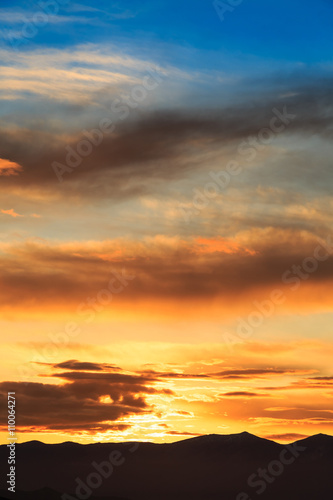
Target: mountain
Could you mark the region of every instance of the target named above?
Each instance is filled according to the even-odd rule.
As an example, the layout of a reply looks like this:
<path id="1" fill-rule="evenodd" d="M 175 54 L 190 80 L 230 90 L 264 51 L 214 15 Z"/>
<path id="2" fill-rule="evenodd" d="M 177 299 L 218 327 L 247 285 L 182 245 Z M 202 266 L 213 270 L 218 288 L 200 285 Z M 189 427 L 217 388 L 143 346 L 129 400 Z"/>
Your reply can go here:
<path id="1" fill-rule="evenodd" d="M 0 492 L 0 498 L 14 498 L 18 500 L 190 500 L 252 500 L 256 498 L 267 500 L 311 500 L 333 497 L 333 437 L 321 434 L 287 445 L 283 445 L 245 433 L 230 435 L 207 435 L 167 444 L 139 443 L 101 443 L 85 445 L 69 442 L 53 445 L 48 445 L 35 441 L 17 445 L 17 493 L 11 496 Z M 0 446 L 0 464 L 7 463 L 7 446 Z M 0 489 L 6 490 L 4 475 L 0 475 Z"/>

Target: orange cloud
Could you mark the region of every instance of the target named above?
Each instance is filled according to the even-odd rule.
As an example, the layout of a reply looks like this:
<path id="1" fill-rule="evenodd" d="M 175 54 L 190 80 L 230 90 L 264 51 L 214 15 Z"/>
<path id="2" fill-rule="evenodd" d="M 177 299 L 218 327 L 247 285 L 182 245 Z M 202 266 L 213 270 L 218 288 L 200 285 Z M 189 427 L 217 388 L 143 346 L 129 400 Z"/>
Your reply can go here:
<path id="1" fill-rule="evenodd" d="M 23 170 L 21 166 L 17 163 L 10 161 L 9 160 L 0 158 L 0 176 L 8 176 L 17 175 Z"/>
<path id="2" fill-rule="evenodd" d="M 196 249 L 198 254 L 202 253 L 202 254 L 219 252 L 228 254 L 243 253 L 247 253 L 251 255 L 255 255 L 255 251 L 244 247 L 242 247 L 233 240 L 219 237 L 220 238 L 207 238 L 199 237 L 194 240 L 199 245 Z"/>
<path id="3" fill-rule="evenodd" d="M 280 289 L 285 305 L 273 308 L 272 315 L 295 309 L 306 312 L 332 309 L 333 257 L 327 254 L 324 262 L 319 262 L 317 271 L 307 275 L 308 279 L 302 280 L 296 276 L 283 281 L 286 271 L 291 275 L 294 264 L 308 261 L 319 241 L 308 241 L 296 232 L 286 232 L 293 245 L 286 249 L 284 242 L 280 246 L 281 235 L 271 232 L 269 242 L 261 241 L 257 243 L 250 236 L 246 242 L 236 237 L 234 241 L 198 239 L 209 249 L 203 253 L 192 238 L 187 239 L 158 237 L 140 241 L 119 239 L 102 241 L 73 242 L 58 244 L 30 240 L 20 244 L 4 243 L 0 245 L 3 253 L 0 257 L 0 267 L 1 295 L 3 307 L 13 308 L 29 306 L 29 310 L 46 303 L 52 308 L 57 309 L 77 307 L 89 297 L 95 297 L 107 287 L 114 271 L 134 276 L 124 294 L 117 296 L 117 315 L 122 305 L 130 306 L 133 314 L 139 309 L 142 315 L 147 310 L 150 316 L 171 312 L 184 314 L 184 308 L 191 309 L 191 314 L 200 315 L 215 314 L 229 316 L 249 313 L 260 308 L 274 289 Z M 107 313 L 107 300 L 102 309 Z M 20 283 L 20 298 L 16 293 Z M 15 216 L 13 209 L 8 215 Z M 85 278 L 89 270 L 89 281 Z M 254 248 L 251 252 L 243 249 Z M 116 312 L 110 305 L 112 314 Z"/>
<path id="4" fill-rule="evenodd" d="M 1 213 L 14 217 L 14 218 L 19 217 L 23 217 L 23 215 L 19 214 L 14 211 L 14 209 L 10 209 L 8 210 L 1 210 Z"/>

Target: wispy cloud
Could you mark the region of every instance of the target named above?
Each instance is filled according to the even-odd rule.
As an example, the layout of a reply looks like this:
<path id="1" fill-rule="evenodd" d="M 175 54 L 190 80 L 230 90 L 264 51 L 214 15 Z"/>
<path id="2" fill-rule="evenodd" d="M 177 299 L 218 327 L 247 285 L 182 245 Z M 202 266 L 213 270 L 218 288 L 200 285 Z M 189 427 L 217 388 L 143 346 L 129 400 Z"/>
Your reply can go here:
<path id="1" fill-rule="evenodd" d="M 104 48 L 91 44 L 73 47 L 69 52 L 50 48 L 19 51 L 6 50 L 0 47 L 0 68 L 2 76 L 0 84 L 0 98 L 5 100 L 26 99 L 27 92 L 36 98 L 40 98 L 76 104 L 85 104 L 89 103 L 99 107 L 107 98 L 111 106 L 111 99 L 128 90 L 131 86 L 141 83 L 149 68 L 156 65 L 155 61 L 138 57 L 136 58 L 120 52 L 116 47 L 110 46 Z M 176 73 L 178 69 L 170 67 L 163 70 L 167 73 Z M 104 97 L 99 93 L 103 91 Z"/>
<path id="2" fill-rule="evenodd" d="M 30 21 L 36 13 L 36 10 L 32 10 L 4 9 L 0 9 L 0 22 L 5 23 L 8 25 L 14 25 L 23 24 Z M 91 19 L 87 17 L 76 16 L 58 15 L 52 14 L 54 15 L 47 15 L 47 20 L 48 24 L 79 23 L 87 23 L 91 22 Z M 38 8 L 38 12 L 42 12 L 44 11 Z"/>
<path id="3" fill-rule="evenodd" d="M 6 215 L 8 215 L 15 218 L 18 217 L 23 217 L 23 215 L 19 214 L 14 211 L 14 209 L 4 210 L 2 208 L 1 213 L 2 213 Z"/>
<path id="4" fill-rule="evenodd" d="M 127 19 L 136 17 L 137 12 L 136 10 L 126 9 L 122 9 L 116 5 L 109 5 L 109 10 L 101 9 L 87 5 L 76 3 L 67 6 L 66 11 L 69 13 L 82 13 L 82 12 L 86 13 L 90 12 L 91 13 L 100 13 L 104 15 L 104 18 L 115 19 Z"/>

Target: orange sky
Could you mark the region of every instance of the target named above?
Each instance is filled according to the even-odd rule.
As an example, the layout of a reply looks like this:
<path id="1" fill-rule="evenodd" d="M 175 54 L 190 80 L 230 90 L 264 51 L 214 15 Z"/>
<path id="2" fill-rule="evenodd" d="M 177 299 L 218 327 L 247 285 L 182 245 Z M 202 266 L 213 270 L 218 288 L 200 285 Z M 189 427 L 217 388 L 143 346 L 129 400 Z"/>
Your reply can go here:
<path id="1" fill-rule="evenodd" d="M 3 350 L 1 356 L 1 393 L 4 398 L 7 391 L 15 391 L 20 408 L 19 441 L 39 438 L 46 442 L 57 442 L 69 439 L 85 442 L 105 440 L 143 439 L 159 441 L 172 441 L 180 437 L 209 433 L 235 433 L 243 430 L 282 441 L 319 432 L 331 432 L 333 410 L 333 379 L 331 369 L 333 346 L 330 335 L 331 293 L 327 277 L 331 271 L 331 256 L 325 254 L 325 241 L 317 242 L 307 233 L 293 233 L 293 244 L 284 252 L 285 241 L 292 234 L 271 232 L 241 233 L 234 239 L 202 238 L 188 239 L 157 237 L 141 241 L 119 240 L 55 243 L 30 238 L 21 244 L 3 244 L 1 261 Z M 316 271 L 296 280 L 292 265 L 315 253 L 322 258 Z M 3 423 L 2 439 L 7 434 Z"/>
<path id="2" fill-rule="evenodd" d="M 248 432 L 281 441 L 319 433 L 333 434 L 332 318 L 333 242 L 332 228 L 331 169 L 332 145 L 329 141 L 325 102 L 320 99 L 322 86 L 316 81 L 301 92 L 296 81 L 288 80 L 288 92 L 277 93 L 272 79 L 265 80 L 266 92 L 239 106 L 239 94 L 252 83 L 243 82 L 227 103 L 206 82 L 216 80 L 215 71 L 200 73 L 167 65 L 154 68 L 156 85 L 139 108 L 119 111 L 113 100 L 147 79 L 147 61 L 114 53 L 96 56 L 88 46 L 69 53 L 54 50 L 51 61 L 29 49 L 11 64 L 18 65 L 12 98 L 13 114 L 0 120 L 0 133 L 3 146 L 0 155 L 0 402 L 5 405 L 8 391 L 16 392 L 19 442 L 36 439 L 46 442 L 124 440 L 172 441 L 199 434 Z M 251 149 L 246 141 L 258 137 L 286 107 L 294 117 L 271 140 Z M 101 123 L 106 123 L 106 109 L 116 125 L 96 147 Z M 0 438 L 5 443 L 7 434 L 6 415 L 2 412 Z M 25 92 L 33 94 L 29 109 L 20 111 Z M 67 165 L 60 180 L 53 164 Z M 4 71 L 4 85 L 14 81 L 12 72 Z M 198 97 L 189 105 L 183 98 L 187 94 Z M 78 160 L 78 152 L 87 147 L 90 152 Z M 198 79 L 206 89 L 193 86 Z"/>

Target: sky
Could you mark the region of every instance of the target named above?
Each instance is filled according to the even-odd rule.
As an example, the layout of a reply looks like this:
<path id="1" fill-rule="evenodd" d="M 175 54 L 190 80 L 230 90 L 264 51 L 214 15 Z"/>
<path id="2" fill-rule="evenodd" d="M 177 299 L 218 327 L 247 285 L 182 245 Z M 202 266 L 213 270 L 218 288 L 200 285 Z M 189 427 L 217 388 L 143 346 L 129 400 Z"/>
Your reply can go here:
<path id="1" fill-rule="evenodd" d="M 332 101 L 333 40 L 331 34 L 333 4 L 330 0 L 266 2 L 262 0 L 125 2 L 52 0 L 40 2 L 2 0 L 0 10 L 0 363 L 1 443 L 7 440 L 6 406 L 8 392 L 16 392 L 18 442 L 37 439 L 46 443 L 140 440 L 170 442 L 203 434 L 231 434 L 245 431 L 284 443 L 318 433 L 333 434 L 332 306 L 333 254 L 332 149 L 333 108 Z"/>

